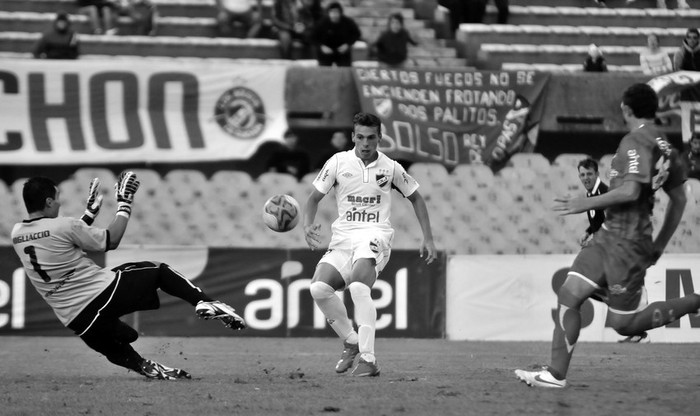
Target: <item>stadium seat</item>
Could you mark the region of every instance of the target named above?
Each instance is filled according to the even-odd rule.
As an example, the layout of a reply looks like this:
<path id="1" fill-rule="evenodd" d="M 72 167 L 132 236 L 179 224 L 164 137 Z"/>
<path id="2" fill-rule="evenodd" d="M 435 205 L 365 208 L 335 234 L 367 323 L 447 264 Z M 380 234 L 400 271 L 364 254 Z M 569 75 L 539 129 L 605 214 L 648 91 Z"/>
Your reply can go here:
<path id="1" fill-rule="evenodd" d="M 583 160 L 591 156 L 579 153 L 578 153 L 564 153 L 556 156 L 552 164 L 554 166 L 570 168 L 576 171 L 578 163 Z"/>
<path id="2" fill-rule="evenodd" d="M 302 198 L 301 191 L 297 178 L 290 174 L 285 173 L 265 172 L 258 177 L 256 181 L 256 188 L 265 199 L 277 194 L 287 194 L 292 196 L 298 201 Z"/>
<path id="3" fill-rule="evenodd" d="M 528 168 L 539 174 L 547 173 L 551 167 L 549 160 L 540 153 L 514 153 L 509 160 L 508 165 L 518 168 Z"/>
<path id="4" fill-rule="evenodd" d="M 491 186 L 494 182 L 494 175 L 492 169 L 486 165 L 474 164 L 460 164 L 455 168 L 451 174 L 453 181 L 455 187 L 471 188 L 475 186 L 481 188 L 486 188 Z"/>
<path id="5" fill-rule="evenodd" d="M 407 172 L 422 185 L 430 183 L 435 188 L 449 185 L 450 181 L 450 177 L 444 165 L 437 163 L 430 163 L 419 162 L 411 164 Z"/>
<path id="6" fill-rule="evenodd" d="M 164 187 L 168 188 L 168 193 L 173 200 L 182 203 L 187 203 L 198 200 L 206 200 L 210 198 L 212 187 L 204 174 L 200 170 L 186 169 L 175 169 L 165 174 L 162 182 Z"/>

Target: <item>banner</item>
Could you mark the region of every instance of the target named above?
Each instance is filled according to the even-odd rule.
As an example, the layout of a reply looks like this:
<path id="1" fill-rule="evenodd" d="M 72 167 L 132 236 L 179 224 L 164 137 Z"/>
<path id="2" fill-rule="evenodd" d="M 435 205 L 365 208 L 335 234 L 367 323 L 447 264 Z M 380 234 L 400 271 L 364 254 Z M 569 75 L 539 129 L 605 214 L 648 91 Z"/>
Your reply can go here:
<path id="1" fill-rule="evenodd" d="M 657 92 L 659 99 L 659 108 L 657 112 L 657 117 L 669 117 L 680 116 L 681 120 L 681 134 L 683 143 L 688 143 L 694 134 L 700 133 L 700 72 L 690 71 L 679 71 L 650 79 L 647 83 Z"/>
<path id="2" fill-rule="evenodd" d="M 161 306 L 159 310 L 138 312 L 123 319 L 146 336 L 271 336 L 277 337 L 335 336 L 309 293 L 308 288 L 317 263 L 323 253 L 304 250 L 247 249 L 192 247 L 133 246 L 98 254 L 94 261 L 109 268 L 127 262 L 145 260 L 159 261 L 167 263 L 190 279 L 210 296 L 230 304 L 244 317 L 248 325 L 246 330 L 235 333 L 223 327 L 220 322 L 198 320 L 193 307 L 180 299 L 161 293 Z M 379 337 L 402 337 L 439 338 L 443 337 L 445 312 L 444 293 L 444 255 L 431 265 L 426 265 L 416 251 L 394 250 L 389 263 L 374 286 L 372 296 L 377 309 L 377 331 Z M 64 328 L 28 280 L 12 247 L 0 247 L 0 335 L 70 335 L 71 331 Z M 349 293 L 343 294 L 351 318 L 354 313 Z"/>
<path id="3" fill-rule="evenodd" d="M 551 341 L 557 303 L 557 291 L 564 281 L 575 255 L 476 255 L 472 256 L 451 256 L 447 265 L 446 304 L 447 315 L 446 332 L 448 339 L 458 340 L 517 341 Z M 695 292 L 700 286 L 700 257 L 696 254 L 665 254 L 647 273 L 645 280 L 649 303 L 680 297 Z M 607 305 L 588 298 L 581 307 L 582 327 L 579 341 L 604 341 L 613 342 L 625 338 L 606 325 Z M 700 316 L 688 315 L 673 323 L 648 331 L 650 342 L 700 342 Z"/>
<path id="4" fill-rule="evenodd" d="M 280 141 L 287 126 L 284 99 L 286 65 L 238 65 L 220 62 L 166 61 L 139 59 L 56 61 L 2 59 L 0 63 L 0 164 L 52 164 L 148 162 L 180 162 L 248 159 L 263 142 L 270 140 Z"/>
<path id="5" fill-rule="evenodd" d="M 521 151 L 531 151 L 536 143 L 539 124 L 544 104 L 544 93 L 550 74 L 531 71 L 475 71 L 363 68 L 353 68 L 362 110 L 376 114 L 383 120 L 383 138 L 380 149 L 392 158 L 420 162 L 438 162 L 450 167 L 467 163 L 484 164 L 497 168 L 503 166 L 511 154 Z"/>

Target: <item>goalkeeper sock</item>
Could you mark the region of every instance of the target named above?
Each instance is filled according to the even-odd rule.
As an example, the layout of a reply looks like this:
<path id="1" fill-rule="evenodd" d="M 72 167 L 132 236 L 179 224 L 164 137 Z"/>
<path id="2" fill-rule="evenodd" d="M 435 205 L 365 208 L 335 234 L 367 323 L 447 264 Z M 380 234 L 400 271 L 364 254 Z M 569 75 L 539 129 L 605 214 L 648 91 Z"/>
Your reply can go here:
<path id="1" fill-rule="evenodd" d="M 355 308 L 355 315 L 358 328 L 359 350 L 363 357 L 369 361 L 374 361 L 374 347 L 376 319 L 377 314 L 375 306 L 371 297 L 371 288 L 364 283 L 354 282 L 349 285 L 349 290 L 351 294 Z"/>
<path id="2" fill-rule="evenodd" d="M 357 336 L 353 328 L 351 320 L 347 317 L 347 310 L 342 300 L 336 295 L 335 291 L 331 286 L 324 282 L 317 281 L 310 284 L 310 292 L 316 304 L 324 314 L 331 327 L 342 340 L 351 343 L 357 343 Z"/>

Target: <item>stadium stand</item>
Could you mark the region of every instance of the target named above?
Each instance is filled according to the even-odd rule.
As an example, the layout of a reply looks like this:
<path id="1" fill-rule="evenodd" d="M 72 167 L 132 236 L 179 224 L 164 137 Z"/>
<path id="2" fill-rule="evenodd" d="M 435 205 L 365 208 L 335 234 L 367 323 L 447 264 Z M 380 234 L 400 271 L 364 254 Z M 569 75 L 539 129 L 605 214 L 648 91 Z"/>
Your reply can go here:
<path id="1" fill-rule="evenodd" d="M 496 176 L 486 174 L 479 166 L 463 165 L 448 174 L 442 165 L 414 164 L 408 171 L 420 178 L 422 192 L 432 216 L 434 231 L 439 246 L 455 253 L 553 254 L 572 253 L 578 249 L 576 238 L 585 227 L 587 219 L 584 215 L 560 217 L 549 210 L 555 195 L 583 193 L 574 168 L 562 161 L 579 161 L 580 154 L 560 156 L 558 165 L 551 165 L 548 173 L 525 166 L 503 168 Z M 289 193 L 303 204 L 310 189 L 308 181 L 298 182 L 288 175 L 265 174 L 255 179 L 241 171 L 218 171 L 208 179 L 198 171 L 174 170 L 162 177 L 151 169 L 138 169 L 137 173 L 142 184 L 138 197 L 139 209 L 134 210 L 131 225 L 124 238 L 126 244 L 165 244 L 223 246 L 255 246 L 297 248 L 306 247 L 300 232 L 276 233 L 266 229 L 261 221 L 261 208 L 266 198 L 276 193 Z M 92 176 L 103 179 L 102 193 L 112 193 L 110 182 L 114 175 L 102 169 L 87 168 L 80 170 L 60 184 L 63 204 L 63 215 L 78 216 L 83 213 L 86 189 Z M 699 249 L 696 229 L 700 228 L 700 181 L 692 179 L 686 186 L 689 202 L 679 229 L 668 248 L 668 252 L 688 252 Z M 414 249 L 421 238 L 410 203 L 397 197 L 392 212 L 393 225 L 397 228 L 395 248 Z M 0 185 L 0 207 L 5 214 L 0 219 L 0 234 L 6 239 L 16 219 L 24 217 L 21 190 L 24 179 L 18 179 L 11 187 Z M 319 206 L 318 221 L 329 225 L 336 217 L 334 195 L 329 195 Z M 654 220 L 657 228 L 663 216 L 663 207 L 668 197 L 658 192 Z M 105 198 L 104 212 L 114 212 L 115 206 L 111 195 Z M 95 223 L 107 225 L 112 216 L 102 214 Z"/>
<path id="2" fill-rule="evenodd" d="M 489 5 L 486 24 L 461 24 L 456 36 L 462 48 L 460 55 L 466 58 L 469 64 L 479 68 L 518 70 L 526 69 L 556 72 L 566 72 L 581 71 L 588 44 L 593 43 L 600 45 L 610 72 L 642 72 L 639 63 L 639 52 L 646 46 L 646 36 L 652 32 L 658 36 L 663 50 L 670 54 L 677 48 L 687 28 L 696 26 L 700 10 L 658 9 L 653 1 L 641 1 L 609 8 L 593 7 L 592 2 L 572 1 L 536 0 L 531 2 L 521 1 L 511 1 L 508 25 L 495 24 L 496 8 Z"/>
<path id="3" fill-rule="evenodd" d="M 79 14 L 73 0 L 41 0 L 25 1 L 9 0 L 0 4 L 0 52 L 26 53 L 31 50 L 40 33 L 50 25 L 58 9 L 70 12 L 74 28 L 81 34 L 81 54 L 85 56 L 96 55 L 113 55 L 218 58 L 257 59 L 280 59 L 277 39 L 253 39 L 217 38 L 216 8 L 213 0 L 157 0 L 159 15 L 157 19 L 158 35 L 154 37 L 134 36 L 135 29 L 130 18 L 122 16 L 118 20 L 119 36 L 91 35 L 87 17 Z M 366 65 L 369 60 L 368 43 L 374 41 L 386 26 L 386 16 L 398 10 L 404 16 L 406 26 L 419 41 L 419 45 L 410 48 L 409 55 L 413 65 L 432 66 L 464 66 L 467 62 L 457 55 L 457 50 L 442 39 L 437 39 L 435 30 L 427 26 L 428 22 L 416 18 L 414 10 L 403 6 L 403 1 L 379 1 L 363 0 L 364 7 L 346 2 L 345 14 L 357 21 L 363 33 L 363 39 L 354 45 L 353 58 L 361 65 Z M 294 59 L 308 59 L 301 45 L 296 45 L 293 54 Z M 273 4 L 271 0 L 262 3 L 268 8 Z"/>
<path id="4" fill-rule="evenodd" d="M 456 38 L 464 44 L 457 52 L 446 39 L 439 39 L 435 26 L 417 18 L 416 13 L 400 0 L 358 0 L 355 7 L 344 1 L 347 13 L 359 22 L 368 43 L 384 28 L 387 11 L 399 9 L 406 19 L 406 25 L 422 44 L 410 52 L 414 64 L 425 66 L 459 66 L 479 64 L 482 57 L 505 69 L 521 68 L 554 71 L 579 71 L 588 43 L 600 43 L 612 71 L 638 71 L 638 54 L 647 34 L 657 33 L 664 48 L 676 47 L 687 27 L 695 25 L 700 11 L 655 10 L 652 0 L 639 0 L 626 8 L 608 9 L 583 7 L 581 0 L 511 0 L 510 25 L 482 24 L 461 26 Z M 414 163 L 408 170 L 421 184 L 421 191 L 431 212 L 438 247 L 456 253 L 560 254 L 578 251 L 577 239 L 587 222 L 585 215 L 560 217 L 551 212 L 550 205 L 555 195 L 582 193 L 575 166 L 586 154 L 563 154 L 551 162 L 538 154 L 516 154 L 505 168 L 496 173 L 483 165 L 459 165 L 450 173 L 440 164 Z M 138 207 L 123 242 L 129 244 L 168 244 L 224 246 L 305 248 L 300 230 L 279 234 L 266 229 L 260 217 L 262 204 L 270 195 L 287 192 L 303 204 L 316 173 L 307 174 L 299 183 L 287 175 L 267 173 L 255 178 L 242 171 L 220 170 L 208 178 L 198 171 L 174 170 L 162 176 L 152 169 L 137 169 L 142 186 L 137 197 Z M 178 62 L 187 59 L 228 60 L 234 53 L 241 62 L 290 63 L 278 59 L 276 41 L 268 39 L 221 39 L 214 37 L 214 0 L 158 0 L 160 36 L 153 37 L 129 36 L 129 19 L 120 19 L 121 36 L 81 35 L 84 59 L 116 59 L 140 55 L 156 61 Z M 85 33 L 88 29 L 86 18 L 76 14 L 73 0 L 3 0 L 0 4 L 0 57 L 28 57 L 34 41 L 60 8 L 72 13 L 76 27 Z M 115 174 L 106 168 L 83 168 L 60 184 L 65 203 L 62 215 L 81 216 L 89 182 L 94 176 L 103 180 L 103 194 L 111 193 Z M 690 201 L 680 226 L 667 251 L 687 252 L 700 250 L 697 230 L 700 226 L 700 182 L 691 179 L 686 186 Z M 6 243 L 12 224 L 25 215 L 21 195 L 22 178 L 6 185 L 0 180 L 0 243 Z M 391 217 L 397 230 L 394 248 L 414 249 L 422 238 L 409 202 L 397 198 Z M 320 203 L 317 221 L 330 225 L 336 216 L 333 192 Z M 665 194 L 659 193 L 654 213 L 655 226 L 661 222 Z M 611 154 L 600 160 L 601 177 L 608 179 Z M 112 196 L 105 198 L 104 212 L 114 212 L 115 204 Z M 357 64 L 372 65 L 363 54 L 356 54 Z M 104 225 L 111 217 L 103 213 L 95 224 Z M 495 21 L 495 9 L 489 5 L 487 20 Z M 313 65 L 311 59 L 293 62 Z"/>

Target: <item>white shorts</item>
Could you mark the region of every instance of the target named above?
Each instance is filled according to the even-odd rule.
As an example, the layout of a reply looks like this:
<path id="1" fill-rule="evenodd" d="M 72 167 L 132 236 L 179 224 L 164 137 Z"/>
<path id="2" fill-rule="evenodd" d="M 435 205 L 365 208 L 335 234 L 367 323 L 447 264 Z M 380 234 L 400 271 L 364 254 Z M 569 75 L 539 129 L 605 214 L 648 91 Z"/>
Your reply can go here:
<path id="1" fill-rule="evenodd" d="M 390 257 L 394 234 L 393 230 L 380 230 L 372 231 L 365 230 L 354 232 L 342 239 L 333 238 L 328 250 L 318 263 L 326 263 L 334 267 L 340 274 L 346 285 L 349 283 L 352 275 L 352 266 L 358 259 L 367 258 L 371 258 L 375 260 L 375 269 L 377 276 L 384 268 L 388 262 Z"/>

